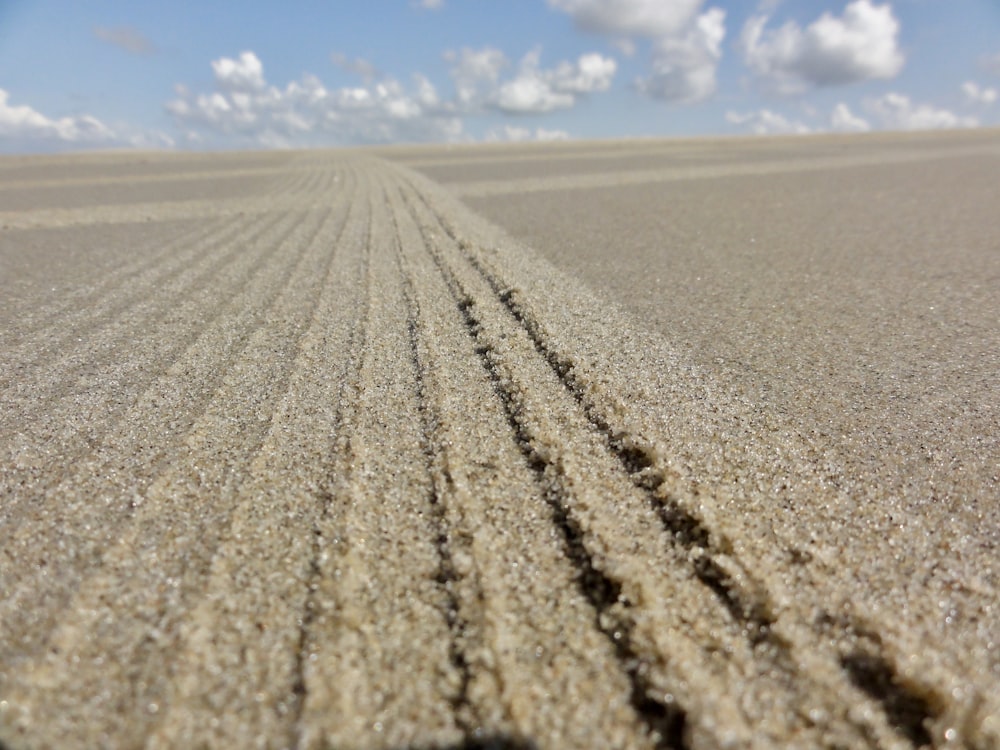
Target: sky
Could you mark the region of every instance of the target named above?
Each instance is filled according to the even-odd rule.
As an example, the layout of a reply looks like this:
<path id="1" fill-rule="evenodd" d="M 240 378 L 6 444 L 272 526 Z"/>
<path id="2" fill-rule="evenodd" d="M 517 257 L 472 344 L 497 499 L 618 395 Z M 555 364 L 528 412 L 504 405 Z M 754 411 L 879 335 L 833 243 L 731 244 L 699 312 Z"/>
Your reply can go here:
<path id="1" fill-rule="evenodd" d="M 130 148 L 183 150 L 285 148 L 381 143 L 510 141 L 988 127 L 1000 125 L 1000 0 L 367 0 L 285 0 L 171 0 L 0 0 L 0 153 L 25 153 Z"/>

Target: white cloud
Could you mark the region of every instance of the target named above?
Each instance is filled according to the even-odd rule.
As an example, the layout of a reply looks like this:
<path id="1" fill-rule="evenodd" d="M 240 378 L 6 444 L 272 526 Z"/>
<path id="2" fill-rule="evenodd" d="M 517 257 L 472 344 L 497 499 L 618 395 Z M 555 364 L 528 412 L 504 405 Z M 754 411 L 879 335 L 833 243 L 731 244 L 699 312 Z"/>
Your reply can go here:
<path id="1" fill-rule="evenodd" d="M 443 96 L 426 76 L 414 75 L 409 86 L 381 73 L 367 60 L 332 54 L 332 62 L 364 78 L 361 85 L 328 89 L 317 76 L 306 75 L 281 87 L 267 83 L 262 62 L 252 51 L 245 51 L 236 58 L 222 57 L 210 63 L 215 73 L 214 91 L 193 92 L 183 86 L 176 87 L 176 96 L 164 105 L 187 141 L 205 146 L 221 145 L 304 146 L 343 143 L 442 141 L 470 140 L 465 129 L 465 118 L 499 112 L 506 114 L 543 113 L 574 106 L 582 96 L 608 89 L 618 64 L 613 59 L 594 53 L 544 69 L 539 65 L 540 53 L 537 49 L 522 58 L 513 76 L 503 77 L 510 65 L 505 55 L 495 48 L 465 49 L 445 53 L 454 86 L 454 96 Z M 532 136 L 538 138 L 551 131 L 539 130 Z"/>
<path id="2" fill-rule="evenodd" d="M 862 132 L 869 131 L 871 127 L 870 123 L 863 118 L 854 114 L 845 103 L 842 102 L 837 104 L 832 112 L 830 122 L 832 130 L 842 132 Z"/>
<path id="3" fill-rule="evenodd" d="M 938 108 L 925 104 L 915 104 L 905 95 L 892 92 L 879 98 L 866 101 L 865 109 L 880 121 L 884 128 L 901 130 L 940 129 L 971 127 L 977 127 L 979 123 L 976 118 L 959 116 L 948 110 Z"/>
<path id="4" fill-rule="evenodd" d="M 980 86 L 977 82 L 967 81 L 960 86 L 967 101 L 972 104 L 978 104 L 987 105 L 995 103 L 1000 95 L 996 88 Z"/>
<path id="5" fill-rule="evenodd" d="M 417 0 L 412 4 L 416 7 L 426 10 L 438 10 L 444 7 L 444 0 Z"/>
<path id="6" fill-rule="evenodd" d="M 725 36 L 725 11 L 713 7 L 699 17 L 684 33 L 664 37 L 655 44 L 651 72 L 649 76 L 636 82 L 639 90 L 654 98 L 687 102 L 701 101 L 712 95 L 716 89 L 716 68 L 722 54 L 721 44 Z"/>
<path id="7" fill-rule="evenodd" d="M 791 120 L 780 114 L 765 108 L 754 112 L 741 113 L 730 111 L 726 113 L 725 119 L 733 125 L 745 125 L 754 133 L 759 135 L 782 134 L 805 134 L 812 131 L 806 124 L 799 121 Z"/>
<path id="8" fill-rule="evenodd" d="M 0 142 L 45 145 L 78 145 L 111 144 L 116 142 L 117 136 L 109 127 L 96 118 L 89 115 L 79 115 L 54 119 L 48 117 L 27 105 L 10 105 L 9 100 L 9 92 L 0 88 Z"/>
<path id="9" fill-rule="evenodd" d="M 117 47 L 131 54 L 138 55 L 149 55 L 156 51 L 155 45 L 137 29 L 128 26 L 112 27 L 97 26 L 93 30 L 94 36 L 100 40 Z"/>
<path id="10" fill-rule="evenodd" d="M 541 69 L 539 65 L 540 55 L 539 50 L 533 50 L 522 59 L 516 76 L 500 86 L 493 98 L 493 104 L 502 111 L 510 113 L 545 113 L 574 106 L 579 95 L 608 90 L 618 64 L 614 60 L 595 53 L 582 55 L 574 62 L 562 62 L 552 69 Z"/>
<path id="11" fill-rule="evenodd" d="M 256 92 L 264 89 L 263 66 L 258 57 L 251 51 L 243 51 L 237 59 L 223 57 L 211 63 L 214 72 L 216 84 L 220 90 L 230 92 Z"/>
<path id="12" fill-rule="evenodd" d="M 608 36 L 611 42 L 628 57 L 635 53 L 635 39 L 649 40 L 651 44 L 650 71 L 636 81 L 636 89 L 652 98 L 666 101 L 697 102 L 709 97 L 716 91 L 716 70 L 722 55 L 722 42 L 725 36 L 725 11 L 714 7 L 702 13 L 703 0 L 549 0 L 549 5 L 570 15 L 578 28 Z"/>
<path id="13" fill-rule="evenodd" d="M 501 128 L 492 129 L 486 133 L 484 140 L 488 142 L 548 142 L 568 140 L 570 136 L 568 132 L 561 130 L 537 128 L 533 131 L 529 128 L 506 125 Z"/>
<path id="14" fill-rule="evenodd" d="M 459 52 L 449 51 L 444 54 L 444 59 L 451 64 L 450 74 L 456 89 L 456 96 L 459 104 L 465 105 L 485 99 L 496 86 L 501 73 L 509 64 L 505 55 L 498 49 L 488 47 L 478 50 L 463 47 Z"/>
<path id="15" fill-rule="evenodd" d="M 88 114 L 51 118 L 27 105 L 11 105 L 9 92 L 0 88 L 0 151 L 39 151 L 128 146 L 143 148 L 160 148 L 174 146 L 173 140 L 165 134 L 155 131 L 142 131 L 126 127 L 113 127 Z"/>
<path id="16" fill-rule="evenodd" d="M 390 77 L 360 86 L 328 89 L 317 76 L 307 75 L 280 88 L 267 83 L 261 62 L 253 52 L 243 52 L 238 59 L 221 58 L 211 63 L 215 74 L 215 92 L 195 94 L 182 85 L 176 88 L 176 97 L 164 106 L 191 143 L 211 145 L 213 138 L 229 145 L 304 146 L 337 143 L 430 141 L 452 141 L 466 138 L 462 121 L 445 110 L 433 85 L 423 76 L 415 76 L 413 88 L 408 88 Z"/>
<path id="17" fill-rule="evenodd" d="M 889 4 L 873 5 L 871 0 L 852 0 L 839 18 L 827 12 L 804 29 L 792 20 L 777 29 L 765 29 L 769 18 L 766 14 L 753 17 L 744 25 L 741 42 L 746 63 L 775 91 L 786 94 L 799 93 L 813 86 L 841 85 L 868 79 L 888 79 L 897 75 L 903 67 L 904 57 L 898 46 L 899 24 Z"/>
<path id="18" fill-rule="evenodd" d="M 701 7 L 703 0 L 549 0 L 549 5 L 570 15 L 578 27 L 587 31 L 619 37 L 659 38 L 679 32 L 689 25 Z"/>

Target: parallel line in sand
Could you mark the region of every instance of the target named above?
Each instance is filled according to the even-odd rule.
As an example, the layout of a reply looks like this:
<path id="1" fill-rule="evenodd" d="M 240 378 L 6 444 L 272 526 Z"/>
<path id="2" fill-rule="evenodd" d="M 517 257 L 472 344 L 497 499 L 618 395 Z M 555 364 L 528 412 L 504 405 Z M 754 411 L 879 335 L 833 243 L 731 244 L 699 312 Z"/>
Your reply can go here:
<path id="1" fill-rule="evenodd" d="M 805 623 L 780 622 L 781 638 L 775 631 L 771 604 L 760 596 L 765 591 L 759 584 L 735 585 L 739 581 L 752 580 L 745 565 L 740 565 L 727 553 L 719 554 L 720 549 L 731 550 L 733 546 L 729 540 L 717 536 L 670 498 L 670 493 L 660 486 L 664 480 L 662 472 L 653 468 L 654 455 L 648 453 L 649 444 L 620 422 L 616 428 L 608 428 L 608 420 L 597 413 L 592 382 L 584 388 L 573 381 L 574 358 L 554 355 L 550 342 L 540 335 L 541 327 L 526 314 L 515 290 L 482 266 L 485 256 L 481 252 L 475 255 L 466 243 L 464 250 L 467 258 L 491 285 L 494 293 L 531 337 L 536 348 L 565 386 L 583 406 L 595 428 L 605 434 L 609 449 L 616 453 L 637 486 L 644 488 L 654 502 L 662 506 L 661 514 L 666 528 L 686 546 L 708 547 L 709 555 L 698 549 L 693 565 L 700 580 L 717 594 L 733 616 L 749 626 L 749 633 L 759 632 L 761 642 L 787 650 L 789 634 L 794 634 L 798 664 L 816 664 L 817 660 L 808 651 L 815 647 L 824 666 L 833 664 L 841 674 L 841 678 L 833 677 L 833 685 L 840 683 L 863 702 L 872 699 L 883 713 L 884 720 L 859 725 L 872 743 L 891 742 L 894 730 L 918 747 L 929 738 L 928 725 L 941 717 L 943 696 L 927 684 L 919 684 L 899 670 L 879 635 L 866 636 L 861 646 L 850 644 L 846 634 L 871 632 L 867 625 L 850 621 L 839 624 L 836 648 L 820 647 Z M 442 218 L 442 226 L 458 241 L 456 231 Z M 616 400 L 609 394 L 600 394 L 607 402 Z M 604 411 L 609 417 L 617 412 L 612 407 Z"/>
<path id="2" fill-rule="evenodd" d="M 550 191 L 567 191 L 702 179 L 843 169 L 891 164 L 915 163 L 964 156 L 976 156 L 995 159 L 1000 157 L 1000 151 L 992 147 L 967 147 L 959 148 L 874 154 L 848 155 L 813 158 L 801 158 L 759 163 L 694 166 L 593 173 L 504 180 L 488 180 L 450 183 L 446 186 L 455 194 L 463 198 L 473 198 Z"/>
<path id="3" fill-rule="evenodd" d="M 115 532 L 117 522 L 134 523 L 133 510 L 142 508 L 142 496 L 159 475 L 178 461 L 181 442 L 194 426 L 196 416 L 223 385 L 232 367 L 253 343 L 255 333 L 266 327 L 283 290 L 291 280 L 296 266 L 301 266 L 310 244 L 300 242 L 298 252 L 276 269 L 276 280 L 259 274 L 257 283 L 230 302 L 231 315 L 202 330 L 187 352 L 154 382 L 140 399 L 125 413 L 121 422 L 125 429 L 109 432 L 91 458 L 75 462 L 70 473 L 52 488 L 44 488 L 45 496 L 61 498 L 61 503 L 76 503 L 71 526 L 54 517 L 27 513 L 11 533 L 5 554 L 19 554 L 22 560 L 42 554 L 45 547 L 74 550 L 73 580 L 79 579 L 100 558 L 103 541 Z M 50 592 L 42 598 L 50 613 L 58 607 L 73 581 L 53 581 L 44 575 L 44 569 L 33 569 L 33 577 L 13 587 L 9 571 L 4 575 L 9 596 L 1 606 L 3 629 L 14 628 L 19 620 L 38 618 L 38 613 L 17 607 L 23 597 L 39 597 L 44 589 Z M 82 500 L 108 494 L 108 481 L 119 496 L 138 493 L 130 503 L 131 509 L 120 509 L 108 518 L 108 506 Z M 40 544 L 36 537 L 40 527 L 56 538 Z M 20 498 L 27 511 L 33 506 L 32 496 L 23 491 Z M 10 635 L 6 647 L 23 653 L 29 650 L 26 645 L 19 648 Z M 145 475 L 133 476 L 133 465 L 146 469 Z M 237 321 L 241 327 L 235 331 L 227 327 L 227 321 Z M 307 237 L 314 237 L 321 227 L 317 224 Z M 57 595 L 51 590 L 58 585 L 63 593 Z M 58 503 L 52 511 L 63 513 Z M 283 245 L 272 251 L 279 255 Z M 34 632 L 34 639 L 45 634 Z"/>
<path id="4" fill-rule="evenodd" d="M 293 199 L 302 195 L 298 188 L 309 178 L 304 174 L 309 169 L 291 169 L 278 172 L 282 179 L 275 179 L 261 185 L 259 194 L 234 198 L 218 199 L 191 199 L 162 202 L 108 203 L 71 208 L 43 208 L 13 211 L 0 211 L 0 230 L 13 230 L 43 227 L 58 227 L 123 223 L 144 223 L 152 221 L 204 218 L 300 209 L 305 207 Z"/>
<path id="5" fill-rule="evenodd" d="M 170 283 L 154 287 L 94 316 L 89 327 L 83 322 L 28 363 L 13 367 L 7 383 L 0 384 L 6 411 L 0 422 L 14 434 L 30 435 L 39 432 L 34 423 L 52 423 L 52 410 L 38 408 L 43 404 L 57 400 L 72 405 L 69 412 L 90 431 L 94 423 L 82 419 L 89 402 L 96 413 L 106 413 L 110 405 L 121 407 L 132 392 L 130 385 L 156 376 L 161 369 L 153 369 L 156 362 L 168 361 L 178 349 L 182 351 L 199 335 L 200 322 L 209 323 L 230 304 L 225 292 L 238 294 L 273 257 L 281 243 L 281 234 L 288 235 L 295 230 L 295 216 L 290 216 L 272 232 L 262 231 L 259 239 L 251 240 L 250 251 L 233 242 L 229 252 L 213 257 L 207 267 L 192 266 Z M 154 331 L 168 324 L 172 336 L 184 331 L 185 336 L 166 345 L 153 339 L 135 341 L 136 325 L 142 325 Z M 212 299 L 207 305 L 198 305 L 207 297 Z M 217 294 L 212 286 L 217 282 L 221 288 Z M 122 357 L 125 351 L 138 356 Z M 34 420 L 29 418 L 33 413 L 40 416 Z"/>
<path id="6" fill-rule="evenodd" d="M 1 333 L 4 349 L 9 351 L 17 341 L 48 328 L 57 328 L 61 316 L 72 310 L 89 309 L 121 287 L 129 285 L 130 281 L 144 273 L 155 271 L 160 264 L 176 263 L 179 256 L 191 258 L 188 254 L 196 248 L 222 243 L 227 240 L 227 236 L 241 230 L 243 223 L 239 216 L 231 216 L 226 218 L 212 221 L 206 226 L 188 230 L 175 239 L 151 251 L 148 244 L 137 250 L 127 250 L 128 257 L 112 270 L 102 275 L 97 283 L 88 283 L 87 277 L 81 278 L 84 286 L 56 299 L 47 298 L 25 314 L 8 330 Z"/>
<path id="7" fill-rule="evenodd" d="M 367 296 L 363 283 L 363 235 L 369 230 L 366 216 L 352 196 L 350 216 L 336 245 L 337 249 L 294 362 L 289 386 L 272 420 L 269 433 L 244 482 L 230 532 L 212 558 L 210 577 L 200 601 L 192 610 L 171 665 L 170 695 L 149 740 L 150 747 L 238 746 L 249 732 L 272 746 L 295 746 L 302 699 L 306 636 L 312 624 L 313 596 L 321 557 L 326 553 L 321 529 L 326 515 L 337 510 L 328 485 L 334 471 L 331 449 L 340 433 L 346 390 L 357 378 L 349 373 L 358 357 L 363 327 L 358 312 Z M 251 665 L 243 680 L 229 679 L 236 663 Z"/>
<path id="8" fill-rule="evenodd" d="M 517 331 L 495 332 L 490 336 L 483 331 L 485 317 L 471 310 L 490 301 L 467 290 L 448 261 L 437 254 L 436 264 L 448 283 L 455 304 L 465 321 L 468 335 L 473 339 L 485 370 L 496 388 L 496 394 L 511 422 L 511 427 L 538 477 L 538 484 L 547 499 L 559 498 L 553 512 L 557 520 L 570 517 L 567 505 L 581 506 L 581 499 L 565 487 L 566 475 L 561 465 L 566 461 L 580 460 L 579 456 L 570 458 L 565 446 L 549 440 L 539 440 L 538 426 L 526 416 L 526 399 L 533 400 L 522 387 L 513 385 L 522 379 L 507 367 L 509 360 L 496 356 L 500 346 L 506 344 L 514 347 L 509 356 L 516 358 L 525 353 L 524 347 L 511 342 L 518 337 Z M 582 547 L 572 541 L 572 527 L 563 526 L 559 530 L 565 536 L 567 557 L 580 568 L 578 579 L 587 581 L 592 591 L 585 592 L 609 627 L 602 629 L 613 646 L 625 640 L 616 652 L 623 658 L 623 666 L 632 683 L 633 706 L 664 747 L 684 731 L 688 711 L 684 707 L 684 696 L 678 697 L 670 685 L 647 675 L 647 670 L 661 658 L 657 647 L 628 644 L 633 627 L 612 606 L 622 607 L 622 601 L 607 603 L 597 590 L 613 586 L 601 579 L 610 576 L 600 573 L 610 565 L 622 565 L 621 560 L 615 560 L 615 543 L 611 540 L 609 550 L 593 551 L 593 534 Z M 538 378 L 537 367 L 530 382 L 536 398 L 549 400 L 546 406 L 537 405 L 530 411 L 553 409 L 555 418 L 569 423 L 555 429 L 555 434 L 568 429 L 577 441 L 588 441 L 587 430 L 575 427 L 571 411 L 560 405 L 559 396 L 544 385 L 546 377 Z M 652 535 L 654 549 L 666 546 L 648 520 L 643 524 L 643 513 L 631 502 L 631 520 L 629 532 L 640 537 Z M 707 695 L 719 692 L 690 669 L 682 669 L 685 678 L 674 682 L 691 682 Z M 428 235 L 427 218 L 422 221 L 427 245 L 441 248 L 443 236 Z M 577 527 L 592 529 L 592 522 L 580 520 L 574 509 L 572 517 Z M 683 643 L 688 640 L 677 628 L 670 628 L 670 636 Z M 608 481 L 607 468 L 592 467 Z M 632 591 L 626 596 L 634 602 L 643 599 Z M 411 203 L 411 208 L 419 214 L 420 206 Z M 736 715 L 735 707 L 730 707 L 726 713 Z M 592 464 L 592 453 L 583 462 Z M 590 556 L 578 555 L 583 548 Z"/>
<path id="9" fill-rule="evenodd" d="M 263 233 L 251 253 L 234 243 L 234 248 L 187 284 L 179 284 L 174 292 L 169 288 L 156 290 L 156 296 L 138 300 L 139 307 L 151 308 L 146 316 L 107 316 L 110 341 L 97 336 L 93 331 L 82 331 L 91 347 L 67 352 L 54 364 L 41 363 L 46 376 L 31 378 L 20 369 L 16 374 L 25 380 L 0 395 L 6 407 L 6 418 L 14 442 L 3 449 L 10 457 L 10 468 L 0 482 L 0 486 L 17 486 L 45 466 L 60 465 L 91 451 L 104 425 L 117 424 L 120 415 L 163 373 L 175 365 L 179 357 L 204 335 L 205 330 L 243 297 L 242 291 L 260 281 L 262 269 L 280 252 L 284 239 L 296 231 L 296 217 L 291 215 L 273 238 Z M 134 340 L 135 324 L 154 326 L 164 319 L 169 319 L 173 337 L 170 342 Z M 74 415 L 69 421 L 51 406 L 63 403 L 65 412 Z M 121 364 L 121 352 L 128 350 L 131 355 Z M 219 273 L 228 263 L 231 267 L 220 280 Z M 0 526 L 16 514 L 11 512 L 0 522 Z M 91 356 L 96 343 L 99 354 Z M 212 306 L 205 311 L 206 299 Z"/>
<path id="10" fill-rule="evenodd" d="M 365 198 L 372 202 L 372 230 L 367 249 L 370 304 L 357 384 L 337 442 L 338 472 L 332 479 L 332 500 L 340 509 L 339 518 L 328 518 L 327 531 L 336 539 L 328 559 L 322 563 L 316 603 L 319 608 L 309 628 L 305 652 L 300 747 L 374 748 L 411 746 L 423 741 L 433 746 L 458 740 L 452 698 L 459 681 L 447 657 L 449 638 L 445 590 L 434 574 L 441 566 L 429 501 L 432 485 L 422 442 L 417 378 L 408 349 L 408 336 L 386 200 L 376 179 Z"/>
<path id="11" fill-rule="evenodd" d="M 201 199 L 125 204 L 105 204 L 73 209 L 39 209 L 28 211 L 0 212 L 0 228 L 14 230 L 38 228 L 82 226 L 109 224 L 144 224 L 148 222 L 227 217 L 238 215 L 322 208 L 322 198 L 317 196 L 305 196 L 301 194 L 265 194 L 259 196 L 205 200 Z"/>
<path id="12" fill-rule="evenodd" d="M 609 452 L 616 456 L 625 470 L 639 488 L 643 489 L 674 541 L 684 551 L 680 559 L 687 558 L 695 577 L 718 597 L 734 620 L 740 624 L 752 650 L 754 662 L 762 662 L 765 672 L 779 671 L 790 684 L 791 701 L 799 693 L 810 695 L 811 700 L 823 695 L 824 710 L 837 713 L 838 691 L 845 685 L 798 685 L 806 676 L 801 655 L 790 650 L 791 644 L 774 632 L 770 603 L 760 597 L 761 587 L 727 552 L 733 546 L 723 538 L 721 547 L 712 543 L 709 531 L 668 497 L 658 497 L 649 490 L 659 485 L 662 479 L 648 474 L 650 464 L 635 446 L 623 446 L 621 437 L 609 431 L 606 424 L 594 420 L 592 411 L 585 409 L 589 420 L 605 438 Z M 919 707 L 928 705 L 911 697 L 902 701 L 909 712 L 887 711 L 889 723 L 899 727 L 904 736 L 920 738 L 925 734 L 922 722 L 928 716 L 920 712 Z M 846 716 L 846 706 L 840 704 L 839 709 L 843 723 L 835 731 L 848 733 L 858 739 L 857 730 L 863 735 L 885 735 L 885 727 L 868 727 L 863 724 L 855 729 L 849 729 L 855 722 Z M 556 364 L 549 360 L 536 337 L 532 336 L 536 350 L 547 360 L 565 387 L 572 393 L 576 390 L 566 380 L 566 363 Z M 493 293 L 509 308 L 507 294 L 493 286 Z M 523 326 L 523 319 L 509 309 L 513 318 Z M 899 701 L 890 696 L 888 706 L 899 705 Z M 575 393 L 576 401 L 581 402 L 579 393 Z M 751 582 L 737 585 L 738 580 Z M 814 661 L 806 656 L 805 662 Z"/>
<path id="13" fill-rule="evenodd" d="M 311 169 L 305 165 L 299 168 L 287 166 L 242 169 L 190 171 L 152 174 L 116 175 L 100 177 L 75 177 L 28 179 L 20 177 L 13 181 L 9 181 L 0 169 L 0 191 L 27 188 L 39 188 L 144 183 L 153 183 L 181 181 L 208 180 L 222 178 L 277 176 L 285 176 L 288 172 Z"/>
<path id="14" fill-rule="evenodd" d="M 490 729 L 497 733 L 509 721 L 518 733 L 506 741 L 541 742 L 544 748 L 596 743 L 606 748 L 643 746 L 642 731 L 629 704 L 626 673 L 614 664 L 614 650 L 592 625 L 599 616 L 572 584 L 581 582 L 551 535 L 541 488 L 521 452 L 491 383 L 468 336 L 458 309 L 444 302 L 451 294 L 433 260 L 433 253 L 408 211 L 399 204 L 395 211 L 401 246 L 402 273 L 406 279 L 417 358 L 427 398 L 427 415 L 441 512 L 450 529 L 454 570 L 448 576 L 457 583 L 459 608 L 467 622 L 483 619 L 492 662 L 470 661 L 474 673 L 495 672 L 505 713 L 492 717 Z M 453 382 L 463 383 L 463 392 L 455 393 Z M 472 575 L 478 580 L 470 587 L 464 581 Z M 549 604 L 540 612 L 537 602 Z"/>
<path id="15" fill-rule="evenodd" d="M 187 288 L 189 276 L 198 273 L 205 278 L 240 254 L 244 244 L 252 246 L 271 229 L 280 223 L 282 215 L 259 217 L 243 227 L 234 221 L 217 234 L 212 234 L 174 254 L 158 253 L 155 259 L 130 273 L 118 275 L 113 283 L 104 283 L 89 297 L 74 300 L 73 307 L 58 305 L 58 309 L 47 313 L 44 320 L 29 328 L 26 334 L 35 334 L 17 346 L 11 346 L 4 352 L 10 368 L 6 377 L 0 380 L 0 388 L 7 387 L 11 382 L 28 380 L 32 369 L 42 367 L 50 371 L 53 366 L 49 356 L 69 358 L 75 349 L 86 349 L 94 330 L 104 326 L 124 323 L 123 316 L 136 306 L 151 303 L 151 295 L 165 294 L 165 290 L 172 282 L 179 291 Z M 45 349 L 38 353 L 37 336 L 48 342 Z M 207 268 L 198 263 L 200 258 L 210 258 L 210 264 Z M 231 249 L 218 256 L 214 251 L 221 247 Z M 125 294 L 119 294 L 122 288 L 129 289 Z"/>
<path id="16" fill-rule="evenodd" d="M 293 358 L 284 353 L 296 350 L 333 257 L 327 244 L 313 241 L 330 231 L 316 228 L 303 239 L 308 251 L 301 252 L 273 308 L 271 325 L 257 328 L 186 440 L 187 451 L 153 482 L 123 535 L 104 553 L 100 570 L 84 581 L 68 609 L 83 615 L 57 627 L 33 667 L 49 676 L 36 682 L 56 689 L 28 696 L 50 707 L 57 704 L 66 715 L 78 715 L 81 729 L 92 720 L 95 740 L 104 730 L 136 742 L 147 735 L 153 711 L 120 717 L 112 710 L 98 711 L 93 704 L 116 704 L 115 690 L 144 706 L 161 705 L 166 691 L 166 671 L 177 630 L 196 590 L 204 580 L 219 540 L 216 531 L 228 527 L 247 467 L 263 444 L 279 399 L 290 377 Z M 77 685 L 93 681 L 91 705 L 61 704 L 59 685 L 67 680 Z M 111 661 L 93 674 L 69 666 L 74 663 L 89 664 L 98 654 Z M 108 686 L 106 670 L 116 665 L 123 670 L 118 680 Z M 211 505 L 203 504 L 206 493 L 215 498 Z"/>

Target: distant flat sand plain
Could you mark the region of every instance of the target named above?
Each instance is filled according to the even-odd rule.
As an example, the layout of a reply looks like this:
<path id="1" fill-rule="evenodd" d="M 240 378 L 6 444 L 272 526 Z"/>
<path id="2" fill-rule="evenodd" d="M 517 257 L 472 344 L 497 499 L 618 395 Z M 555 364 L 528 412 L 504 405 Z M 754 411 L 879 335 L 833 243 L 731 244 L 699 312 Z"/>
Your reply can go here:
<path id="1" fill-rule="evenodd" d="M 1000 737 L 1000 133 L 962 133 L 613 142 L 219 154 L 120 154 L 0 158 L 0 747 L 534 748 L 915 747 L 998 748 Z"/>

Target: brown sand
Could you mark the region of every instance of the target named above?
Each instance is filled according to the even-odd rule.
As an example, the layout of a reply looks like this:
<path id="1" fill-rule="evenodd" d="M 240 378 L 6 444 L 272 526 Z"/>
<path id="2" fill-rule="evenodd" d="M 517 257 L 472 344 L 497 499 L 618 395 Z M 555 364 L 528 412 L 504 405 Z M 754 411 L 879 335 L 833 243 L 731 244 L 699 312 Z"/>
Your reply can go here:
<path id="1" fill-rule="evenodd" d="M 996 747 L 1000 741 L 999 587 L 1000 220 L 995 210 L 1000 137 L 976 135 L 572 144 L 547 147 L 384 150 L 394 164 L 363 153 L 67 157 L 0 160 L 0 744 L 6 747 L 774 747 Z"/>

